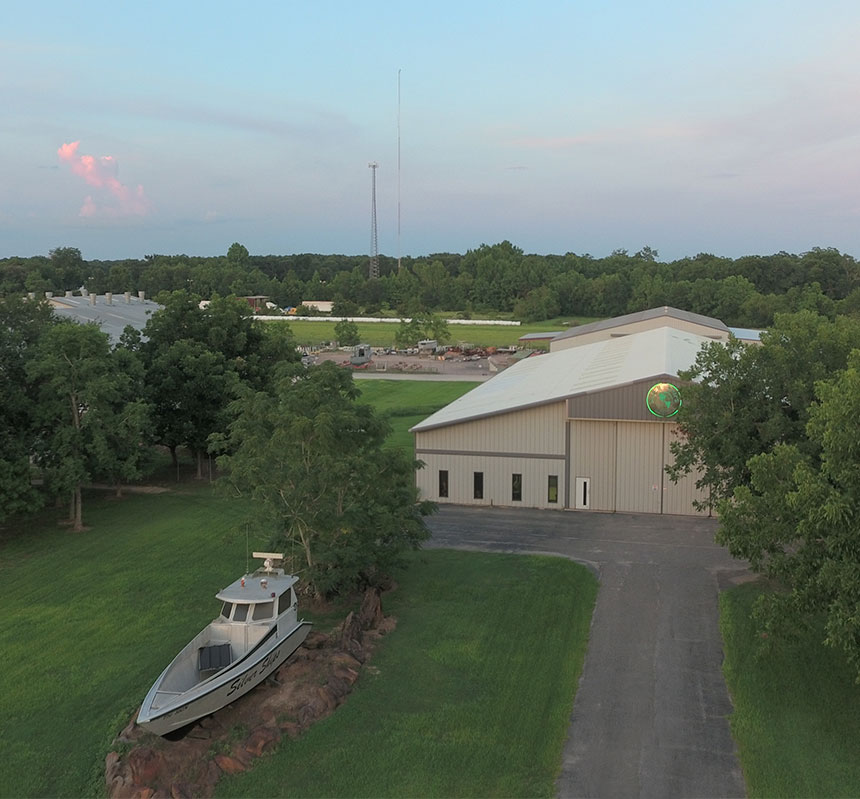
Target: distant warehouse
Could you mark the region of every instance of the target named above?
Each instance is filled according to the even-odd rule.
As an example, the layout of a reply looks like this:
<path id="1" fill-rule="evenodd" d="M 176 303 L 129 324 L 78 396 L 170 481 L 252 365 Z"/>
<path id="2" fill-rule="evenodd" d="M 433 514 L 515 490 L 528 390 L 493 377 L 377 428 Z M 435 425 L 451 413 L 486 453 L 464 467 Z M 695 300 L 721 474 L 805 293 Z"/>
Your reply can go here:
<path id="1" fill-rule="evenodd" d="M 664 470 L 673 460 L 669 447 L 678 434 L 674 418 L 684 398 L 677 372 L 691 367 L 700 348 L 709 341 L 727 340 L 732 331 L 719 320 L 665 307 L 569 329 L 550 340 L 550 353 L 522 360 L 413 427 L 417 457 L 426 464 L 416 475 L 422 498 L 459 504 L 699 515 L 692 502 L 708 498 L 695 487 L 695 473 L 672 484 Z M 758 331 L 741 331 L 738 338 L 757 341 Z"/>

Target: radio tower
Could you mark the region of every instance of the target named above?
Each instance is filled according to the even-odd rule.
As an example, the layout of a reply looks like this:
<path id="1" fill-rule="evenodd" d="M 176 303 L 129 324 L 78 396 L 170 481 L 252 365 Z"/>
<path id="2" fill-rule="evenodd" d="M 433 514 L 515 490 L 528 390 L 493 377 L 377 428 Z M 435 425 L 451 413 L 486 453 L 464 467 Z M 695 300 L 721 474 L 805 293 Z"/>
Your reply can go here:
<path id="1" fill-rule="evenodd" d="M 369 279 L 379 279 L 379 273 L 378 243 L 377 234 L 376 188 L 376 170 L 378 167 L 378 163 L 374 161 L 367 164 L 372 171 L 372 219 L 371 242 L 371 248 L 369 270 Z"/>

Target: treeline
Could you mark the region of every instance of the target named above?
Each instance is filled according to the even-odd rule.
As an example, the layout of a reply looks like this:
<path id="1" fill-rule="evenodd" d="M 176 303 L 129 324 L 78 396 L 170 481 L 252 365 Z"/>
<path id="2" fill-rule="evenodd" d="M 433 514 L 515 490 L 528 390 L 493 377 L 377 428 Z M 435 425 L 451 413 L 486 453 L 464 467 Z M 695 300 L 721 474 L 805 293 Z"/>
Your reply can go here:
<path id="1" fill-rule="evenodd" d="M 799 254 L 781 253 L 728 258 L 705 254 L 664 263 L 648 246 L 633 255 L 621 249 L 604 258 L 568 253 L 564 255 L 533 255 L 506 241 L 469 250 L 465 254 L 441 253 L 419 258 L 403 257 L 400 270 L 394 258 L 380 256 L 380 279 L 368 279 L 368 257 L 312 254 L 251 256 L 243 245 L 234 242 L 225 256 L 209 257 L 152 255 L 119 261 L 85 261 L 76 248 L 57 248 L 47 256 L 0 259 L 0 295 L 75 290 L 84 285 L 91 293 L 145 291 L 151 298 L 163 291 L 185 290 L 202 296 L 265 295 L 280 307 L 297 306 L 308 300 L 332 300 L 341 315 L 389 313 L 412 315 L 419 312 L 446 311 L 467 318 L 474 314 L 510 313 L 526 322 L 565 316 L 609 317 L 665 304 L 718 318 L 734 326 L 769 327 L 777 313 L 811 310 L 828 317 L 860 310 L 860 267 L 853 257 L 828 247 Z"/>
<path id="2" fill-rule="evenodd" d="M 163 445 L 176 457 L 177 447 L 186 447 L 197 456 L 199 477 L 211 435 L 224 432 L 236 416 L 231 404 L 241 390 L 260 391 L 268 389 L 277 365 L 299 358 L 286 330 L 272 337 L 253 321 L 246 302 L 232 298 L 216 298 L 203 310 L 195 298 L 182 291 L 165 298 L 165 307 L 151 316 L 142 335 L 129 327 L 115 347 L 97 325 L 57 319 L 47 302 L 12 295 L 0 299 L 0 397 L 4 411 L 0 418 L 0 524 L 7 517 L 30 514 L 51 501 L 67 505 L 69 522 L 77 531 L 83 527 L 82 487 L 97 481 L 120 487 L 145 475 L 151 466 L 152 445 Z"/>

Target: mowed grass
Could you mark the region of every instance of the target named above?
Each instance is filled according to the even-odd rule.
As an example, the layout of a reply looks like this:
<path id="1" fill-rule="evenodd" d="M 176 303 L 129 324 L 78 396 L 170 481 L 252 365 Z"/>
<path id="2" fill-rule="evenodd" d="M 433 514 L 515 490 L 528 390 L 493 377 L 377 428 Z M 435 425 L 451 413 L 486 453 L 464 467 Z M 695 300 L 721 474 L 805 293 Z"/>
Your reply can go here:
<path id="1" fill-rule="evenodd" d="M 172 493 L 131 495 L 119 501 L 103 494 L 85 497 L 86 532 L 76 534 L 57 526 L 51 512 L 28 522 L 25 529 L 0 531 L 0 651 L 4 652 L 0 685 L 0 797 L 91 796 L 103 794 L 104 757 L 113 738 L 126 723 L 157 675 L 181 647 L 218 612 L 214 594 L 245 569 L 245 524 L 255 511 L 249 504 L 219 498 L 210 487 L 181 485 Z M 396 793 L 410 785 L 449 795 L 457 790 L 464 751 L 487 750 L 475 772 L 496 771 L 485 793 L 546 793 L 556 771 L 593 603 L 594 579 L 564 561 L 432 552 L 417 554 L 412 569 L 399 577 L 401 588 L 385 602 L 388 610 L 402 617 L 402 628 L 383 642 L 373 670 L 360 680 L 358 715 L 339 712 L 322 726 L 332 734 L 347 738 L 366 733 L 384 737 L 389 751 L 422 750 L 422 756 L 404 765 L 417 771 L 391 782 L 389 755 L 377 751 L 375 766 L 359 767 L 364 776 L 348 793 Z M 228 788 L 233 795 L 260 795 L 259 778 L 295 784 L 291 776 L 262 770 Z M 486 778 L 472 776 L 468 793 L 480 793 Z M 327 626 L 347 611 L 319 619 L 304 610 L 303 615 Z M 525 747 L 526 754 L 510 757 L 512 746 Z M 325 768 L 335 773 L 343 765 L 333 766 L 331 751 Z M 400 675 L 387 693 L 389 671 Z M 249 548 L 268 548 L 252 536 Z M 307 779 L 315 781 L 313 764 L 307 764 Z M 320 792 L 335 790 L 332 782 Z"/>
<path id="2" fill-rule="evenodd" d="M 573 700 L 584 657 L 597 587 L 596 579 L 585 568 L 559 558 L 442 551 L 417 553 L 409 569 L 398 577 L 399 588 L 383 598 L 384 609 L 398 618 L 397 629 L 384 639 L 346 704 L 297 740 L 283 742 L 273 755 L 259 761 L 249 773 L 221 781 L 217 796 L 389 797 L 530 797 L 553 796 Z"/>
<path id="3" fill-rule="evenodd" d="M 130 495 L 120 501 L 89 495 L 85 500 L 85 522 L 92 528 L 78 535 L 58 526 L 46 515 L 0 541 L 0 648 L 3 654 L 0 690 L 0 796 L 84 796 L 102 792 L 105 748 L 145 695 L 151 683 L 188 639 L 218 613 L 214 593 L 234 579 L 245 567 L 245 536 L 242 529 L 248 506 L 216 499 L 208 486 L 194 491 L 156 495 Z"/>
<path id="4" fill-rule="evenodd" d="M 839 652 L 821 646 L 822 632 L 818 630 L 803 634 L 797 642 L 780 644 L 767 656 L 755 657 L 760 641 L 751 617 L 753 603 L 763 588 L 752 583 L 721 593 L 721 625 L 725 646 L 724 672 L 735 708 L 730 725 L 738 746 L 748 792 L 751 797 L 860 797 L 860 688 Z"/>
<path id="5" fill-rule="evenodd" d="M 529 333 L 565 330 L 565 328 L 552 321 L 518 325 L 485 325 L 465 324 L 449 325 L 450 345 L 467 343 L 477 347 L 505 347 L 518 345 L 519 336 Z M 298 345 L 312 347 L 336 340 L 335 328 L 337 321 L 303 321 L 286 318 L 284 322 L 280 321 L 269 321 L 264 324 L 275 326 L 287 323 Z M 356 322 L 361 342 L 377 347 L 393 347 L 399 322 L 372 323 L 367 322 Z"/>
<path id="6" fill-rule="evenodd" d="M 414 447 L 414 438 L 409 429 L 433 413 L 479 385 L 479 382 L 454 381 L 440 381 L 356 379 L 356 384 L 361 392 L 361 400 L 373 406 L 377 412 L 386 417 L 391 425 L 392 431 L 385 444 L 389 447 L 398 447 L 412 451 Z"/>

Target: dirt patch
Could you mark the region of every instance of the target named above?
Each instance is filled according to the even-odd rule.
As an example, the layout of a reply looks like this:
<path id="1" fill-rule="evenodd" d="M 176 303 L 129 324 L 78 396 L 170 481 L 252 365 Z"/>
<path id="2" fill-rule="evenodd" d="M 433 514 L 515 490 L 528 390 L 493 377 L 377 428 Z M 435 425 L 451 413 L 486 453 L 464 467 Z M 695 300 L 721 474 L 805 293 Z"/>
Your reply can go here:
<path id="1" fill-rule="evenodd" d="M 162 797 L 210 797 L 222 775 L 240 773 L 248 769 L 254 760 L 273 751 L 284 739 L 296 738 L 315 722 L 329 715 L 347 699 L 380 638 L 396 627 L 395 619 L 383 615 L 379 590 L 370 590 L 365 595 L 358 613 L 351 612 L 342 623 L 329 634 L 314 631 L 290 659 L 269 679 L 236 701 L 191 726 L 181 740 L 169 740 L 150 734 L 135 725 L 137 713 L 114 741 L 105 763 L 106 791 L 111 798 L 158 799 Z"/>

